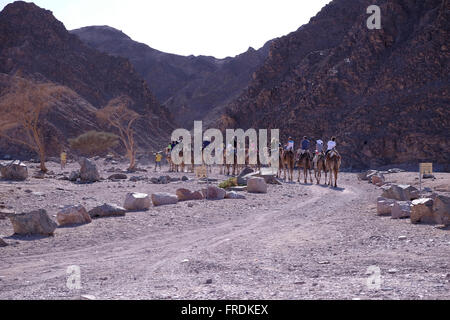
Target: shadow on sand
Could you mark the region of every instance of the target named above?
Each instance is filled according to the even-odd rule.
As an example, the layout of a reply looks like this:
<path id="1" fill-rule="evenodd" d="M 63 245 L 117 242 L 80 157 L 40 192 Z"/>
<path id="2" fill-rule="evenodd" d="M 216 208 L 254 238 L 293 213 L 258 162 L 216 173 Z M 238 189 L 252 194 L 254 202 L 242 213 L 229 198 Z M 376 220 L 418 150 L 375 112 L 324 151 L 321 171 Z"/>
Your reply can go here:
<path id="1" fill-rule="evenodd" d="M 29 241 L 33 241 L 45 239 L 51 237 L 53 237 L 53 235 L 23 235 L 13 234 L 13 235 L 3 238 L 5 239 L 14 240 Z"/>

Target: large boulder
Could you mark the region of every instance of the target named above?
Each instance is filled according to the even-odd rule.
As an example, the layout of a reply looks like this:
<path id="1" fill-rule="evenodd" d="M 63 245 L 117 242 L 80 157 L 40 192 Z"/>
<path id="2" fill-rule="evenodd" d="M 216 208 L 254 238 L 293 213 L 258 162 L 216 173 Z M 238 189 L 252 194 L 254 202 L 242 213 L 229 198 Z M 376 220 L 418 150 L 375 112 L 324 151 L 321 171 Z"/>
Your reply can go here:
<path id="1" fill-rule="evenodd" d="M 249 174 L 254 172 L 254 170 L 248 167 L 245 167 L 239 174 L 237 178 L 237 181 L 238 185 L 246 185 L 247 181 L 247 179 L 245 178 L 243 178 Z"/>
<path id="2" fill-rule="evenodd" d="M 189 190 L 184 188 L 181 188 L 176 190 L 176 194 L 178 198 L 178 201 L 183 201 L 200 200 L 204 199 L 204 198 L 203 194 L 199 191 L 197 191 L 193 192 Z"/>
<path id="3" fill-rule="evenodd" d="M 411 202 L 409 201 L 395 201 L 392 207 L 391 214 L 391 218 L 395 219 L 406 218 L 410 217 L 411 213 Z"/>
<path id="4" fill-rule="evenodd" d="M 438 195 L 434 200 L 433 209 L 434 215 L 437 223 L 439 224 L 443 224 L 447 226 L 450 225 L 450 196 Z"/>
<path id="5" fill-rule="evenodd" d="M 21 161 L 17 160 L 9 163 L 4 164 L 0 164 L 0 172 L 3 179 L 8 180 L 19 181 L 23 181 L 27 179 L 28 177 L 28 171 L 27 166 L 23 163 Z"/>
<path id="6" fill-rule="evenodd" d="M 77 205 L 73 206 L 68 206 L 62 209 L 58 212 L 56 217 L 57 221 L 60 226 L 73 225 L 90 223 L 92 221 L 90 216 L 82 205 Z"/>
<path id="7" fill-rule="evenodd" d="M 410 218 L 412 223 L 421 223 L 432 224 L 437 223 L 433 211 L 433 199 L 429 198 L 421 198 L 413 201 L 412 202 L 411 214 Z"/>
<path id="8" fill-rule="evenodd" d="M 250 178 L 247 182 L 247 191 L 250 193 L 267 193 L 267 184 L 264 178 L 258 177 L 252 177 L 254 178 Z"/>
<path id="9" fill-rule="evenodd" d="M 126 212 L 126 209 L 122 207 L 112 204 L 108 204 L 104 204 L 96 207 L 92 209 L 88 212 L 91 218 L 99 218 L 108 217 L 121 216 L 125 216 Z"/>
<path id="10" fill-rule="evenodd" d="M 128 211 L 145 211 L 149 209 L 151 205 L 150 197 L 146 194 L 142 193 L 128 193 L 125 200 L 124 205 L 123 207 Z"/>
<path id="11" fill-rule="evenodd" d="M 395 200 L 391 199 L 383 198 L 384 197 L 379 197 L 377 200 L 377 215 L 382 216 L 387 215 L 391 215 L 391 213 Z"/>
<path id="12" fill-rule="evenodd" d="M 83 157 L 79 159 L 80 169 L 80 178 L 82 182 L 89 183 L 95 182 L 100 180 L 100 175 L 97 169 L 96 165 L 93 161 Z"/>
<path id="13" fill-rule="evenodd" d="M 205 198 L 209 200 L 221 200 L 225 198 L 226 192 L 225 190 L 216 186 L 210 186 L 205 189 L 202 189 L 202 192 Z"/>
<path id="14" fill-rule="evenodd" d="M 408 201 L 413 200 L 419 198 L 419 193 L 418 189 L 409 185 L 404 185 L 390 184 L 382 187 L 383 190 L 382 197 L 387 198 L 393 199 L 401 201 Z"/>
<path id="15" fill-rule="evenodd" d="M 40 209 L 34 211 L 12 215 L 8 216 L 13 226 L 14 233 L 20 235 L 43 235 L 48 236 L 53 234 L 57 226 L 56 222 L 52 220 L 44 209 Z"/>
<path id="16" fill-rule="evenodd" d="M 177 195 L 175 195 L 168 193 L 155 193 L 151 195 L 151 199 L 154 206 L 168 205 L 175 204 L 178 202 L 178 198 Z"/>

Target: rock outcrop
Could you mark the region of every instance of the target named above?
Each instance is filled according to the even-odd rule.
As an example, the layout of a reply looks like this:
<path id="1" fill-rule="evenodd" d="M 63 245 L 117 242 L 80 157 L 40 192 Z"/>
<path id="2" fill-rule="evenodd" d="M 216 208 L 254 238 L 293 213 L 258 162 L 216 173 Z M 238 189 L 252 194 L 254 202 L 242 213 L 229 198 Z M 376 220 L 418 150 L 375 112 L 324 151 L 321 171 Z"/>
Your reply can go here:
<path id="1" fill-rule="evenodd" d="M 0 15 L 0 91 L 9 87 L 13 75 L 23 77 L 34 81 L 56 83 L 71 89 L 71 93 L 63 95 L 42 119 L 45 123 L 43 127 L 48 156 L 59 156 L 61 147 L 67 145 L 67 139 L 76 137 L 80 134 L 90 130 L 104 131 L 108 129 L 96 117 L 96 110 L 106 105 L 109 100 L 124 94 L 130 97 L 133 101 L 131 108 L 142 116 L 135 124 L 136 130 L 140 134 L 136 136 L 138 147 L 159 149 L 168 140 L 173 127 L 173 121 L 168 110 L 160 105 L 149 89 L 145 81 L 136 71 L 127 59 L 102 53 L 86 45 L 75 35 L 69 33 L 61 22 L 56 19 L 50 11 L 41 8 L 32 3 L 17 1 L 5 6 Z M 35 153 L 22 145 L 13 144 L 8 140 L 0 139 L 0 150 L 4 153 L 32 157 Z"/>
<path id="2" fill-rule="evenodd" d="M 134 67 L 147 82 L 150 88 L 155 94 L 156 98 L 167 106 L 180 126 L 191 129 L 194 120 L 203 120 L 207 122 L 211 119 L 215 119 L 225 106 L 235 98 L 245 89 L 252 79 L 252 75 L 268 56 L 270 46 L 270 42 L 257 51 L 251 48 L 246 52 L 232 58 L 218 59 L 206 56 L 183 56 L 161 52 L 141 43 L 134 41 L 123 32 L 107 26 L 92 26 L 70 31 L 94 49 L 113 55 L 128 58 Z"/>
<path id="3" fill-rule="evenodd" d="M 369 16 L 365 11 L 373 2 L 366 0 L 333 0 L 306 24 L 288 35 L 273 41 L 268 58 L 253 76 L 253 80 L 243 94 L 229 105 L 219 121 L 220 128 L 280 128 L 281 140 L 286 139 L 289 135 L 299 142 L 304 134 L 314 139 L 328 140 L 331 136 L 337 136 L 337 145 L 342 158 L 342 168 L 361 168 L 374 167 L 395 163 L 433 162 L 444 165 L 450 170 L 450 139 L 443 139 L 450 126 L 449 89 L 450 73 L 448 40 L 450 36 L 448 25 L 450 14 L 448 0 L 398 1 L 380 0 L 375 3 L 381 8 L 382 30 L 368 30 L 366 22 Z"/>

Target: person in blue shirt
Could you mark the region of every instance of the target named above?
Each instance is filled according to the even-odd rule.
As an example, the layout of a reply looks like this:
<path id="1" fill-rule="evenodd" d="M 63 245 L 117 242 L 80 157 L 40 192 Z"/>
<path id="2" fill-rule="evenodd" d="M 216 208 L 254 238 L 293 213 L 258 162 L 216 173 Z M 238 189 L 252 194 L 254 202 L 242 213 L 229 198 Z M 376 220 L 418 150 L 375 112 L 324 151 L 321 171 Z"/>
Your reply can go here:
<path id="1" fill-rule="evenodd" d="M 310 141 L 308 140 L 307 136 L 304 136 L 302 141 L 301 143 L 301 147 L 302 151 L 306 151 L 309 150 L 310 145 Z"/>

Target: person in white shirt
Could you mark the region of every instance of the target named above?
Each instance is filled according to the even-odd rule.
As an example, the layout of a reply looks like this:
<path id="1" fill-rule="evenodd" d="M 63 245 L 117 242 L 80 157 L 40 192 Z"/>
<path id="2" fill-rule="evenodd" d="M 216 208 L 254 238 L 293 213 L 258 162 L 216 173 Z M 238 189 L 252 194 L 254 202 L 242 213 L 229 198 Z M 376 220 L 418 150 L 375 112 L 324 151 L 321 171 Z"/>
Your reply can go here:
<path id="1" fill-rule="evenodd" d="M 336 146 L 336 138 L 334 137 L 332 137 L 330 141 L 328 141 L 327 145 L 327 149 L 326 154 L 331 150 L 335 148 Z"/>
<path id="2" fill-rule="evenodd" d="M 289 136 L 288 142 L 286 146 L 286 151 L 292 150 L 293 152 L 294 148 L 294 142 L 292 138 L 290 137 Z"/>

